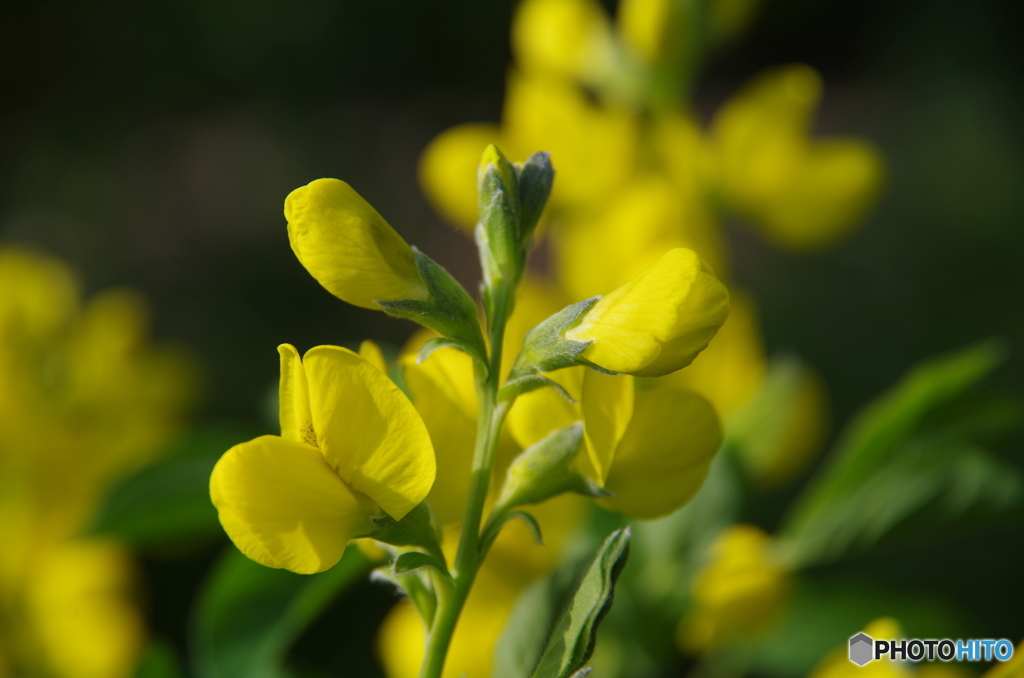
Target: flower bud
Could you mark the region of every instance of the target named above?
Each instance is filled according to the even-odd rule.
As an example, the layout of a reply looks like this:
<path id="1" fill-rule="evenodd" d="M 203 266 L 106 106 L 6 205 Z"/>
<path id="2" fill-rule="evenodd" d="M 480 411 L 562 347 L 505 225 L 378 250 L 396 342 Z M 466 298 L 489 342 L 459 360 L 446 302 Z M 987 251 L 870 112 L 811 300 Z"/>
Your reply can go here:
<path id="1" fill-rule="evenodd" d="M 427 300 L 429 292 L 419 276 L 413 250 L 368 202 L 346 183 L 336 179 L 319 179 L 290 193 L 285 202 L 285 213 L 291 246 L 297 257 L 310 274 L 333 295 L 353 305 L 375 310 L 382 308 L 378 302 L 409 299 Z"/>
<path id="2" fill-rule="evenodd" d="M 663 376 L 687 366 L 708 344 L 728 315 L 729 293 L 708 265 L 692 250 L 678 248 L 669 251 L 657 262 L 594 304 L 578 324 L 565 332 L 566 340 L 583 343 L 591 342 L 581 355 L 584 360 L 605 370 L 642 376 Z"/>

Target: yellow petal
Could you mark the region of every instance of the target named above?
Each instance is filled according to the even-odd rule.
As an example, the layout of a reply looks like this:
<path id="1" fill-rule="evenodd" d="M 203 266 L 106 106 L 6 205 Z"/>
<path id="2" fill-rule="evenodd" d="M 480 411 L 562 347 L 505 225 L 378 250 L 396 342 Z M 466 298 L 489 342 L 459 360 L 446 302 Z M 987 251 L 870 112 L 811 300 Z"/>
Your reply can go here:
<path id="1" fill-rule="evenodd" d="M 473 123 L 457 126 L 443 132 L 432 140 L 421 156 L 419 167 L 419 177 L 424 193 L 442 215 L 471 235 L 477 220 L 477 170 L 483 150 L 490 144 L 501 142 L 500 130 L 494 125 Z"/>
<path id="2" fill-rule="evenodd" d="M 584 471 L 603 484 L 607 478 L 615 452 L 626 431 L 633 414 L 634 402 L 634 379 L 628 375 L 610 376 L 588 369 L 583 380 L 581 403 L 587 455 L 591 468 Z"/>
<path id="3" fill-rule="evenodd" d="M 379 309 L 378 300 L 427 299 L 428 293 L 419 277 L 411 248 L 392 228 L 379 213 L 346 183 L 336 179 L 319 179 L 292 192 L 286 199 L 285 210 L 292 249 L 302 264 L 317 281 L 333 294 L 348 303 L 370 309 Z"/>
<path id="4" fill-rule="evenodd" d="M 689 501 L 701 486 L 723 437 L 718 417 L 708 402 L 693 392 L 667 389 L 638 392 L 636 396 L 633 415 L 628 428 L 617 449 L 605 486 L 614 496 L 599 501 L 606 507 L 635 518 L 654 518 L 674 511 Z"/>
<path id="5" fill-rule="evenodd" d="M 365 340 L 360 344 L 358 354 L 377 368 L 386 375 L 388 374 L 388 367 L 382 351 L 377 343 L 371 340 Z"/>
<path id="6" fill-rule="evenodd" d="M 560 384 L 577 403 L 572 403 L 552 388 L 544 387 L 519 396 L 508 415 L 508 428 L 513 438 L 521 447 L 525 448 L 538 442 L 552 432 L 583 418 L 579 403 L 587 367 L 572 367 L 544 375 Z"/>
<path id="7" fill-rule="evenodd" d="M 289 344 L 283 344 L 278 347 L 280 357 L 279 416 L 282 438 L 315 446 L 317 442 L 310 408 L 308 387 L 304 368 L 296 348 Z"/>
<path id="8" fill-rule="evenodd" d="M 636 277 L 604 297 L 593 307 L 578 326 L 566 332 L 567 339 L 594 342 L 582 355 L 598 365 L 612 371 L 647 376 L 662 376 L 686 366 L 706 346 L 728 315 L 728 292 L 711 270 L 692 250 L 678 248 L 670 251 Z"/>
<path id="9" fill-rule="evenodd" d="M 144 638 L 144 622 L 133 600 L 135 573 L 129 554 L 114 543 L 96 540 L 76 540 L 62 543 L 42 552 L 36 560 L 34 572 L 25 592 L 27 618 L 38 642 L 42 662 L 47 668 L 36 667 L 41 674 L 73 678 L 127 678 L 133 674 Z"/>
<path id="10" fill-rule="evenodd" d="M 693 390 L 708 399 L 715 407 L 721 417 L 726 417 L 748 402 L 757 392 L 766 372 L 767 360 L 753 303 L 747 295 L 732 288 L 730 292 L 730 311 L 729 316 L 707 348 L 696 357 L 691 365 L 684 369 L 658 379 L 654 383 L 655 388 L 669 386 Z"/>
<path id="11" fill-rule="evenodd" d="M 512 45 L 518 65 L 525 70 L 545 72 L 563 77 L 595 80 L 610 66 L 610 61 L 614 56 L 608 19 L 600 5 L 592 0 L 527 0 L 520 4 L 514 18 L 512 30 Z"/>
<path id="12" fill-rule="evenodd" d="M 396 385 L 376 367 L 349 350 L 331 346 L 319 346 L 305 353 L 303 361 L 309 386 L 311 409 L 319 447 L 328 463 L 350 487 L 368 496 L 393 518 L 399 520 L 426 497 L 435 478 L 435 459 L 428 432 L 412 404 Z"/>
<path id="13" fill-rule="evenodd" d="M 211 498 L 219 513 L 220 522 L 237 547 L 250 558 L 266 566 L 306 574 L 324 571 L 339 562 L 349 539 L 372 531 L 365 504 L 329 466 L 316 447 L 274 436 L 262 436 L 251 441 L 237 445 L 224 454 L 215 467 L 210 482 Z"/>
<path id="14" fill-rule="evenodd" d="M 682 648 L 691 651 L 701 650 L 721 641 L 751 634 L 766 627 L 777 619 L 788 597 L 789 583 L 788 573 L 776 561 L 773 555 L 771 538 L 758 528 L 750 525 L 734 525 L 717 537 L 710 550 L 712 560 L 695 577 L 692 584 L 693 606 L 680 625 L 678 640 Z"/>
<path id="15" fill-rule="evenodd" d="M 468 492 L 475 441 L 476 423 L 475 412 L 466 410 L 458 390 L 458 384 L 452 382 L 449 373 L 445 368 L 450 353 L 468 357 L 452 348 L 445 348 L 437 350 L 423 363 L 417 365 L 413 359 L 405 360 L 404 377 L 413 402 L 429 433 L 436 457 L 437 469 L 435 481 L 427 498 L 441 523 L 448 524 L 462 518 Z M 472 382 L 471 367 L 465 376 Z"/>
<path id="16" fill-rule="evenodd" d="M 855 140 L 828 140 L 815 144 L 786 186 L 754 213 L 763 233 L 780 246 L 799 251 L 804 251 L 831 244 L 849 232 L 862 218 L 875 201 L 881 189 L 884 169 L 880 155 L 871 145 Z"/>
<path id="17" fill-rule="evenodd" d="M 706 207 L 705 199 L 694 190 L 692 181 L 685 184 L 691 190 L 686 190 L 662 176 L 637 177 L 622 189 L 605 196 L 598 214 L 582 210 L 569 212 L 560 218 L 557 237 L 552 244 L 560 281 L 572 299 L 582 299 L 609 292 L 628 281 L 656 262 L 668 250 L 678 247 L 693 249 L 719 273 L 723 256 L 716 225 Z"/>

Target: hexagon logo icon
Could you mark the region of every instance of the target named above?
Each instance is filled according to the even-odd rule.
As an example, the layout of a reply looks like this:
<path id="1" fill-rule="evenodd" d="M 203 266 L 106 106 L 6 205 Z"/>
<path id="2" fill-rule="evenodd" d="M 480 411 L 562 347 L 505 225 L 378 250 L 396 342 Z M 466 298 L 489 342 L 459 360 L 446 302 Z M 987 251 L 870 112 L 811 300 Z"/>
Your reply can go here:
<path id="1" fill-rule="evenodd" d="M 859 666 L 863 666 L 873 660 L 873 639 L 862 632 L 850 638 L 849 643 L 849 657 L 850 661 Z"/>

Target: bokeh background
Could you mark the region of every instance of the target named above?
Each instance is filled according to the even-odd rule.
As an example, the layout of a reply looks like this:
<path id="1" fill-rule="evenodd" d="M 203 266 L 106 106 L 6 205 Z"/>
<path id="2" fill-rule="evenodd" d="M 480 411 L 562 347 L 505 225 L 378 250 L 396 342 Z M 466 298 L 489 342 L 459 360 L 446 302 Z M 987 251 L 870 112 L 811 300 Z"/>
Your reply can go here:
<path id="1" fill-rule="evenodd" d="M 152 303 L 156 337 L 191 348 L 207 377 L 195 419 L 264 432 L 275 427 L 265 410 L 277 378 L 276 346 L 285 341 L 304 349 L 323 343 L 351 345 L 368 336 L 386 344 L 400 345 L 413 326 L 341 303 L 323 290 L 302 268 L 288 247 L 281 204 L 289 191 L 324 175 L 346 179 L 406 237 L 470 285 L 479 275 L 472 245 L 431 211 L 415 177 L 419 154 L 433 136 L 457 123 L 500 119 L 513 2 L 436 1 L 214 0 L 138 2 L 96 1 L 6 2 L 0 13 L 0 241 L 43 249 L 66 260 L 80 273 L 87 292 L 122 284 L 142 290 Z M 830 251 L 797 257 L 771 248 L 749 230 L 727 228 L 737 279 L 758 301 L 768 350 L 794 349 L 820 371 L 829 394 L 833 422 L 842 422 L 919 360 L 993 335 L 1006 338 L 1012 353 L 993 381 L 996 388 L 1020 392 L 1024 374 L 1024 70 L 1019 36 L 1024 6 L 997 0 L 766 1 L 748 35 L 713 61 L 697 83 L 697 110 L 708 116 L 742 82 L 766 66 L 798 61 L 818 68 L 827 85 L 817 131 L 862 136 L 879 145 L 889 166 L 885 194 L 865 225 Z M 1019 509 L 993 520 L 950 526 L 942 537 L 901 535 L 838 567 L 885 590 L 940 599 L 977 635 L 1023 637 L 1024 520 Z M 374 623 L 351 624 L 351 608 L 382 619 L 394 595 L 368 583 L 349 591 L 292 650 L 296 662 L 354 676 L 379 673 L 372 651 Z M 146 609 L 153 631 L 184 650 L 192 594 L 227 539 L 144 552 Z M 792 494 L 759 496 L 747 517 L 769 529 Z"/>

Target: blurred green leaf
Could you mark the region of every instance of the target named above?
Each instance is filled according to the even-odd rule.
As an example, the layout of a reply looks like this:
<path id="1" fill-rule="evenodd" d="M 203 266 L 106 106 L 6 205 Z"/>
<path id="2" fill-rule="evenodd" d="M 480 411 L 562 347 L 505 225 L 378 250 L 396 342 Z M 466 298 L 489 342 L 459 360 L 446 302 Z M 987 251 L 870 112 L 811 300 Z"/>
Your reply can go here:
<path id="1" fill-rule="evenodd" d="M 568 678 L 580 672 L 586 675 L 585 665 L 593 654 L 598 626 L 612 604 L 615 583 L 627 561 L 631 531 L 627 527 L 611 533 L 602 545 L 580 583 L 572 599 L 559 617 L 533 676 L 537 678 Z"/>
<path id="2" fill-rule="evenodd" d="M 373 564 L 354 545 L 347 548 L 341 561 L 329 571 L 313 575 L 300 575 L 284 570 L 268 568 L 250 560 L 231 545 L 220 560 L 200 594 L 194 613 L 191 644 L 193 650 L 192 665 L 196 678 L 280 678 L 286 674 L 282 666 L 287 651 L 305 628 L 348 586 L 366 576 Z"/>
<path id="3" fill-rule="evenodd" d="M 1015 417 L 1020 405 L 1006 400 L 985 408 L 966 403 L 963 396 L 1002 360 L 1003 352 L 997 343 L 986 342 L 918 366 L 891 390 L 866 408 L 851 424 L 840 441 L 830 463 L 798 501 L 781 534 L 796 565 L 834 558 L 851 547 L 868 545 L 908 516 L 934 503 L 936 517 L 956 516 L 977 505 L 1001 509 L 1021 495 L 1022 482 L 1017 472 L 971 440 L 1001 433 L 1021 424 Z"/>
<path id="4" fill-rule="evenodd" d="M 560 593 L 554 577 L 547 577 L 531 585 L 520 597 L 513 609 L 502 635 L 495 649 L 493 678 L 528 678 L 532 673 L 543 650 L 555 618 L 555 605 Z"/>
<path id="5" fill-rule="evenodd" d="M 184 674 L 179 663 L 177 655 L 169 643 L 157 640 L 150 643 L 144 652 L 134 678 L 183 678 Z"/>
<path id="6" fill-rule="evenodd" d="M 213 467 L 222 454 L 233 445 L 254 437 L 253 431 L 241 427 L 207 426 L 193 431 L 174 443 L 163 458 L 125 478 L 108 492 L 87 533 L 113 536 L 139 547 L 150 547 L 209 537 L 222 533 L 215 510 L 209 498 L 209 480 Z"/>

